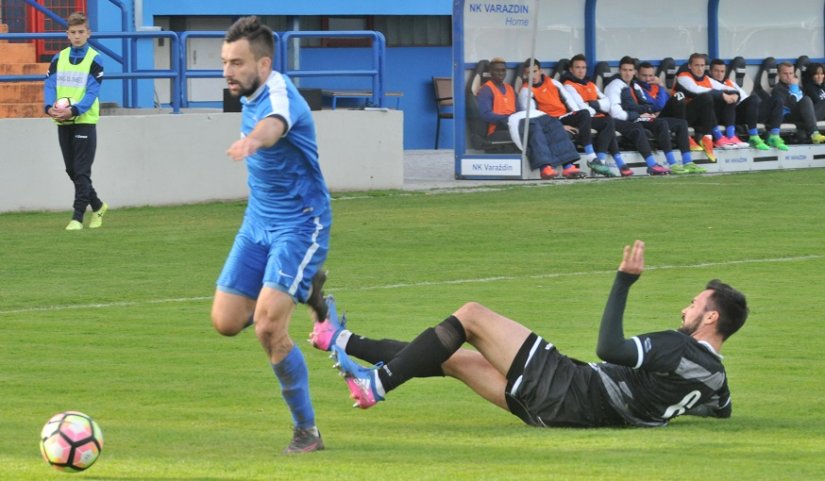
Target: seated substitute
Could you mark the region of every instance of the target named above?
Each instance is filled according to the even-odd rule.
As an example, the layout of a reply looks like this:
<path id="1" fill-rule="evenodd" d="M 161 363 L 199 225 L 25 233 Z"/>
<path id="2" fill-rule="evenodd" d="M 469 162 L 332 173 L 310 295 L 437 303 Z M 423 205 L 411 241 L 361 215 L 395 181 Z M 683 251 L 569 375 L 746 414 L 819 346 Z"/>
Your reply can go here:
<path id="1" fill-rule="evenodd" d="M 825 143 L 825 136 L 817 130 L 816 115 L 812 99 L 804 95 L 799 84 L 799 80 L 796 76 L 793 64 L 786 62 L 781 62 L 778 66 L 777 81 L 771 92 L 771 97 L 780 102 L 783 107 L 784 119 L 797 125 L 797 138 L 803 143 L 808 140 L 815 145 Z"/>
<path id="2" fill-rule="evenodd" d="M 654 66 L 648 62 L 641 62 L 637 70 L 636 84 L 642 88 L 651 104 L 654 112 L 660 117 L 664 117 L 687 120 L 687 106 L 688 100 L 682 92 L 676 92 L 671 96 L 655 72 Z M 715 161 L 716 157 L 713 148 L 712 136 L 700 146 L 693 137 L 688 137 L 690 151 L 700 152 L 704 151 L 710 160 Z M 712 118 L 702 117 L 702 122 L 713 122 Z M 709 100 L 708 98 L 700 98 L 699 103 Z"/>
<path id="3" fill-rule="evenodd" d="M 655 73 L 655 68 L 650 62 L 646 62 L 639 63 L 635 80 L 635 84 L 642 88 L 655 114 L 660 117 L 667 117 L 681 119 L 686 119 L 686 100 L 684 94 L 680 93 L 671 96 L 666 87 L 661 84 L 661 80 Z M 692 150 L 700 151 L 703 149 L 690 137 L 689 142 Z"/>
<path id="4" fill-rule="evenodd" d="M 611 103 L 605 94 L 600 91 L 595 83 L 586 76 L 588 66 L 586 58 L 583 54 L 577 54 L 571 58 L 568 71 L 563 74 L 561 80 L 579 109 L 588 109 L 592 115 L 594 124 L 598 121 L 611 122 L 615 125 L 615 130 L 632 143 L 638 152 L 646 159 L 651 153 L 652 149 L 646 133 L 641 126 L 637 123 L 616 119 L 610 116 Z M 633 172 L 622 159 L 615 136 L 609 149 L 622 176 L 631 176 Z M 603 164 L 604 159 L 600 158 Z"/>
<path id="5" fill-rule="evenodd" d="M 563 178 L 576 179 L 585 175 L 572 163 L 580 159 L 578 153 L 560 123 L 555 119 L 543 115 L 530 119 L 527 153 L 532 169 L 539 169 L 541 179 L 552 179 L 558 175 L 557 169 L 561 169 Z M 506 74 L 506 62 L 499 57 L 491 59 L 490 68 L 491 79 L 481 86 L 477 95 L 481 118 L 488 123 L 488 136 L 498 130 L 510 130 L 510 120 L 518 120 L 518 130 L 523 131 L 524 119 L 510 119 L 516 114 L 516 95 L 512 87 L 504 81 Z M 519 146 L 521 139 L 513 138 Z"/>
<path id="6" fill-rule="evenodd" d="M 596 173 L 607 176 L 612 176 L 610 169 L 598 159 L 606 157 L 607 153 L 615 139 L 615 128 L 613 124 L 600 119 L 594 119 L 587 109 L 578 109 L 575 103 L 561 83 L 546 76 L 541 70 L 539 61 L 535 59 L 529 59 L 522 64 L 523 83 L 518 96 L 518 105 L 520 110 L 527 110 L 528 100 L 532 92 L 533 103 L 531 109 L 537 109 L 552 117 L 556 118 L 564 125 L 574 129 L 579 143 L 583 146 L 588 165 Z M 594 142 L 591 129 L 595 129 L 597 134 Z M 618 146 L 613 153 L 618 154 Z"/>
<path id="7" fill-rule="evenodd" d="M 687 122 L 682 119 L 666 117 L 661 117 L 653 111 L 653 106 L 647 99 L 645 92 L 635 82 L 636 69 L 633 57 L 625 56 L 620 61 L 620 72 L 614 79 L 610 81 L 605 89 L 606 94 L 611 101 L 611 114 L 614 118 L 639 123 L 652 132 L 665 155 L 669 167 L 664 167 L 657 164 L 652 154 L 648 155 L 645 159 L 649 175 L 704 173 L 706 170 L 693 163 L 690 148 Z M 681 164 L 676 158 L 672 148 L 671 133 L 675 135 L 681 154 Z"/>
<path id="8" fill-rule="evenodd" d="M 759 136 L 757 125 L 761 100 L 757 95 L 750 95 L 737 84 L 726 76 L 727 68 L 724 62 L 720 59 L 713 59 L 710 65 L 710 77 L 718 83 L 720 87 L 714 84 L 715 88 L 722 88 L 729 92 L 735 92 L 738 98 L 735 113 L 735 123 L 746 124 L 748 131 L 748 144 L 752 147 L 759 150 L 768 150 L 772 147 L 785 151 L 789 149 L 779 135 L 781 120 L 781 108 L 771 108 L 767 124 L 768 134 L 767 143 Z M 777 102 L 771 101 L 774 105 L 780 106 Z"/>
<path id="9" fill-rule="evenodd" d="M 694 53 L 689 56 L 688 70 L 677 75 L 673 88 L 673 93 L 680 92 L 685 95 L 687 104 L 686 111 L 686 118 L 690 126 L 694 127 L 696 138 L 712 161 L 716 160 L 715 154 L 708 150 L 708 144 L 712 141 L 712 147 L 727 149 L 749 146 L 736 137 L 735 128 L 735 112 L 738 96 L 734 93 L 727 90 L 706 74 L 706 64 L 705 55 L 698 53 Z M 725 127 L 724 134 L 719 128 L 719 123 Z"/>
<path id="10" fill-rule="evenodd" d="M 391 340 L 374 340 L 355 335 L 331 315 L 325 321 L 316 323 L 309 341 L 317 348 L 332 351 L 357 407 L 367 408 L 385 399 L 388 393 L 411 378 L 447 375 L 461 380 L 486 400 L 514 414 L 527 424 L 541 427 L 664 426 L 672 419 L 682 414 L 726 418 L 732 414 L 730 393 L 720 351 L 724 342 L 744 324 L 748 314 L 745 295 L 714 278 L 681 312 L 682 323 L 678 329 L 649 333 L 626 338 L 623 331 L 623 316 L 629 289 L 644 270 L 644 242 L 636 241 L 633 246 L 626 246 L 601 321 L 596 352 L 605 361 L 597 364 L 578 361 L 561 354 L 555 346 L 520 324 L 476 303 L 468 303 L 435 327 L 426 330 L 410 343 Z M 374 363 L 387 363 L 365 369 L 352 361 L 349 355 Z M 460 349 L 466 341 L 478 350 Z"/>

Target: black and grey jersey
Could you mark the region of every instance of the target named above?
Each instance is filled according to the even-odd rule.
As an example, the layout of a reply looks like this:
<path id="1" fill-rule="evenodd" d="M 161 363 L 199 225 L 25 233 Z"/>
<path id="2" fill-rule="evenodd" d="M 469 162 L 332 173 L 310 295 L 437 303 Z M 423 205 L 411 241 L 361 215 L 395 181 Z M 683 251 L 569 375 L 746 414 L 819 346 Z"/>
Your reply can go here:
<path id="1" fill-rule="evenodd" d="M 720 417 L 729 417 L 731 412 L 730 395 L 721 356 L 708 343 L 696 340 L 678 331 L 671 330 L 640 335 L 632 338 L 638 349 L 638 359 L 636 365 L 631 367 L 604 362 L 591 365 L 599 374 L 607 393 L 610 404 L 631 426 L 662 426 L 675 416 L 686 414 Z"/>

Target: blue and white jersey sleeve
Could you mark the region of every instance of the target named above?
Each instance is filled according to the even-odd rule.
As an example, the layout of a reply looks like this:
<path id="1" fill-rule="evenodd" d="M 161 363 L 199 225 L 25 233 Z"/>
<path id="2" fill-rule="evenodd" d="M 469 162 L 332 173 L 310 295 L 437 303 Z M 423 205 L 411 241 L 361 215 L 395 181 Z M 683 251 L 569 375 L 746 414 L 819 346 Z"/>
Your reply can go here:
<path id="1" fill-rule="evenodd" d="M 266 108 L 270 110 L 269 116 L 280 118 L 285 124 L 284 136 L 288 135 L 289 130 L 292 125 L 292 119 L 289 99 L 286 81 L 285 77 L 270 76 L 267 82 L 268 90 L 268 94 L 264 102 Z"/>
<path id="2" fill-rule="evenodd" d="M 293 221 L 298 222 L 308 215 L 320 215 L 329 209 L 329 194 L 319 164 L 315 125 L 308 105 L 289 78 L 277 72 L 272 72 L 265 83 L 251 97 L 242 99 L 243 108 L 241 134 L 245 136 L 250 134 L 259 122 L 269 117 L 279 118 L 285 125 L 284 134 L 273 146 L 259 150 L 246 159 L 250 193 L 247 215 L 252 221 L 262 225 L 282 225 Z"/>

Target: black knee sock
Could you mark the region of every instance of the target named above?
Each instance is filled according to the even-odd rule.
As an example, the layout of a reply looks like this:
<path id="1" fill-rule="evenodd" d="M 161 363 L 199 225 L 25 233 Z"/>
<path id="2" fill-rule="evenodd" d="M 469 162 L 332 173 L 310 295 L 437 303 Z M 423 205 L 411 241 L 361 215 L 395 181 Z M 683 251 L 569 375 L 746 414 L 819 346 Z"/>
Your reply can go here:
<path id="1" fill-rule="evenodd" d="M 374 340 L 353 334 L 346 344 L 346 353 L 372 364 L 385 363 L 397 356 L 400 351 L 410 343 L 389 339 Z"/>
<path id="2" fill-rule="evenodd" d="M 378 370 L 378 376 L 386 393 L 414 377 L 425 377 L 437 375 L 444 375 L 440 365 L 452 356 L 466 340 L 466 334 L 462 325 L 455 316 L 450 316 L 434 328 L 428 328 L 402 350 L 392 359 Z"/>

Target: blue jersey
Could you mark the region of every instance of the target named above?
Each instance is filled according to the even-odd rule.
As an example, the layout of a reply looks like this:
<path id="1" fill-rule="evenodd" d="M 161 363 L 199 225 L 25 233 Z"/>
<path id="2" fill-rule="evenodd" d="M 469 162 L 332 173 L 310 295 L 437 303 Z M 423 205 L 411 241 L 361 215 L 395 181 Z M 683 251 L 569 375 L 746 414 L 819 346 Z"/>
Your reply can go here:
<path id="1" fill-rule="evenodd" d="M 248 174 L 249 197 L 246 215 L 251 222 L 266 227 L 301 222 L 309 216 L 319 216 L 329 211 L 330 198 L 319 164 L 314 122 L 308 105 L 291 81 L 285 76 L 277 72 L 272 72 L 265 83 L 249 98 L 243 97 L 241 136 L 249 135 L 261 120 L 273 116 L 282 120 L 286 126 L 285 135 L 269 148 L 263 148 L 246 158 Z"/>

